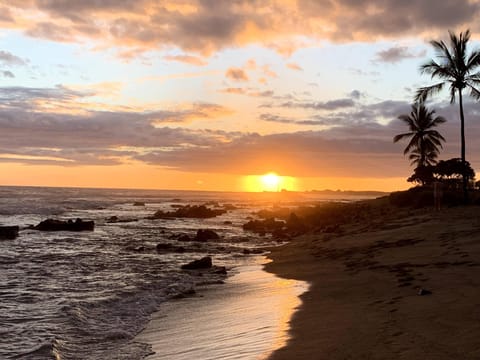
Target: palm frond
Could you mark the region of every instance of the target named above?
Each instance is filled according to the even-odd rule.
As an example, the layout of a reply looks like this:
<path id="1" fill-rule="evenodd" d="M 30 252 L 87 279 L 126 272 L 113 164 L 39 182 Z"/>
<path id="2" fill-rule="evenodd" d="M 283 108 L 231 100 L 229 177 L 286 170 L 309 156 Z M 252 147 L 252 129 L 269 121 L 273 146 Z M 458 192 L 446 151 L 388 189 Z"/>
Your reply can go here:
<path id="1" fill-rule="evenodd" d="M 433 85 L 419 88 L 416 93 L 414 100 L 421 103 L 425 102 L 428 97 L 435 94 L 439 92 L 444 88 L 445 82 L 441 82 Z"/>

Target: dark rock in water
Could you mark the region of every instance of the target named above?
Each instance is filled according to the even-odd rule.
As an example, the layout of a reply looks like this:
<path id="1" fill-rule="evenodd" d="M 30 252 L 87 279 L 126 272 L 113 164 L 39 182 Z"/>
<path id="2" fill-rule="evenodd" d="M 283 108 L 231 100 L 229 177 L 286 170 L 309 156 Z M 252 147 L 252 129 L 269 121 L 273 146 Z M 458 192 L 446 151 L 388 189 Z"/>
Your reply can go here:
<path id="1" fill-rule="evenodd" d="M 157 219 L 180 218 L 210 218 L 218 216 L 223 214 L 227 211 L 223 209 L 213 209 L 209 208 L 204 205 L 194 205 L 192 206 L 188 205 L 177 208 L 175 211 L 167 212 L 159 210 L 150 218 L 153 219 Z"/>
<path id="2" fill-rule="evenodd" d="M 421 296 L 430 295 L 432 294 L 432 291 L 422 288 L 421 287 L 418 291 L 417 295 Z"/>
<path id="3" fill-rule="evenodd" d="M 176 246 L 172 244 L 168 243 L 160 243 L 156 245 L 156 250 L 158 253 L 171 252 L 182 253 L 186 251 L 186 249 L 182 246 Z"/>
<path id="4" fill-rule="evenodd" d="M 106 219 L 106 223 L 122 223 L 133 222 L 138 221 L 138 219 L 132 218 L 121 219 L 116 216 L 112 216 Z"/>
<path id="5" fill-rule="evenodd" d="M 156 248 L 157 252 L 169 251 L 173 249 L 175 247 L 172 244 L 168 243 L 160 243 L 156 245 Z"/>
<path id="6" fill-rule="evenodd" d="M 223 224 L 226 225 L 232 225 L 233 224 L 232 221 L 224 221 Z"/>
<path id="7" fill-rule="evenodd" d="M 254 254 L 262 254 L 264 251 L 261 249 L 245 249 L 247 248 L 243 249 L 243 254 L 247 255 Z"/>
<path id="8" fill-rule="evenodd" d="M 0 239 L 14 239 L 18 236 L 19 230 L 19 226 L 0 226 Z"/>
<path id="9" fill-rule="evenodd" d="M 212 261 L 211 257 L 207 256 L 202 258 L 198 260 L 195 260 L 187 264 L 181 266 L 181 269 L 189 270 L 202 269 L 207 269 L 212 268 Z"/>
<path id="10" fill-rule="evenodd" d="M 177 239 L 179 241 L 192 241 L 192 240 L 188 235 L 184 234 L 180 235 Z"/>
<path id="11" fill-rule="evenodd" d="M 85 221 L 79 218 L 78 217 L 75 221 L 71 220 L 66 221 L 53 219 L 47 219 L 41 222 L 33 228 L 40 231 L 94 231 L 94 221 Z"/>
<path id="12" fill-rule="evenodd" d="M 213 240 L 218 239 L 220 238 L 218 234 L 212 230 L 206 229 L 199 229 L 194 239 L 194 241 L 205 242 L 209 240 Z"/>
<path id="13" fill-rule="evenodd" d="M 137 201 L 133 203 L 133 206 L 145 206 L 145 203 L 143 202 Z"/>
<path id="14" fill-rule="evenodd" d="M 227 271 L 225 266 L 213 266 L 211 270 L 211 273 L 225 275 L 227 274 Z"/>

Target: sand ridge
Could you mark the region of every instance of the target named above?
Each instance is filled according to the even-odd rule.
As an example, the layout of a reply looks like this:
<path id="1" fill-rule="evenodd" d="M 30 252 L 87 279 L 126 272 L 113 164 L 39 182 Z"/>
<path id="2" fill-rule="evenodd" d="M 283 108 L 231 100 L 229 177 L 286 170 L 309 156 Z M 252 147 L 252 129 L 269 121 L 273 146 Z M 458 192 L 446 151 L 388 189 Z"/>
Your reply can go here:
<path id="1" fill-rule="evenodd" d="M 480 359 L 480 353 L 480 216 L 480 207 L 458 207 L 435 212 L 431 210 L 402 211 L 396 216 L 387 216 L 356 224 L 343 225 L 337 234 L 312 234 L 301 237 L 280 248 L 272 250 L 272 262 L 265 268 L 280 276 L 309 281 L 311 285 L 310 291 L 302 295 L 302 305 L 291 321 L 291 339 L 286 347 L 278 350 L 271 356 L 271 360 L 290 359 Z"/>

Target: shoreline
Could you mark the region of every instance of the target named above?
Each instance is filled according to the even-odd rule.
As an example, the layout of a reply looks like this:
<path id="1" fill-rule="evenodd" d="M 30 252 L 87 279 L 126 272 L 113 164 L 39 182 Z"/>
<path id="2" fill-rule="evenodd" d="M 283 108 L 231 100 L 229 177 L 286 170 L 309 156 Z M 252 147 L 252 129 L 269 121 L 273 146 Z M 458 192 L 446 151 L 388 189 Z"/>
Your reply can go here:
<path id="1" fill-rule="evenodd" d="M 301 304 L 298 295 L 306 290 L 306 283 L 294 280 L 286 280 L 267 272 L 263 268 L 267 259 L 263 256 L 258 256 L 251 262 L 239 266 L 239 271 L 234 275 L 226 279 L 224 284 L 201 287 L 197 295 L 164 303 L 157 312 L 153 314 L 149 323 L 141 333 L 133 340 L 150 344 L 155 353 L 146 357 L 145 360 L 169 359 L 173 360 L 200 359 L 267 359 L 274 350 L 283 346 L 288 338 L 288 323 L 292 313 Z"/>
<path id="2" fill-rule="evenodd" d="M 288 244 L 272 251 L 269 256 L 273 261 L 265 266 L 266 270 L 284 278 L 308 281 L 311 285 L 310 290 L 301 295 L 302 304 L 290 321 L 290 338 L 286 346 L 275 351 L 268 360 L 301 359 L 442 359 L 480 359 L 478 340 L 480 332 L 480 316 L 478 294 L 480 286 L 480 207 L 447 208 L 437 212 L 430 210 L 399 210 L 398 217 L 374 218 L 367 224 L 349 224 L 343 227 L 341 233 L 334 235 L 316 234 L 299 237 Z"/>

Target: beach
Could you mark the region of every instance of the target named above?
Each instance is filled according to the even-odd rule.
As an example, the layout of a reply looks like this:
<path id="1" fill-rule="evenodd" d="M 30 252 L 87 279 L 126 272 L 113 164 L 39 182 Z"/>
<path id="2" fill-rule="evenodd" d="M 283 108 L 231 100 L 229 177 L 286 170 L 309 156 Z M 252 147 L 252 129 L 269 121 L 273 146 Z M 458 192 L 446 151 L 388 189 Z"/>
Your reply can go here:
<path id="1" fill-rule="evenodd" d="M 246 262 L 237 273 L 227 279 L 223 285 L 199 287 L 197 295 L 166 303 L 156 312 L 144 331 L 137 336 L 136 341 L 151 344 L 153 353 L 147 360 L 166 359 L 175 360 L 198 359 L 236 359 L 240 360 L 251 359 L 259 360 L 268 358 L 272 351 L 285 345 L 288 338 L 288 322 L 293 312 L 300 304 L 299 295 L 308 289 L 308 285 L 302 281 L 283 279 L 264 271 L 262 264 L 267 261 L 262 255 L 255 260 Z"/>
<path id="2" fill-rule="evenodd" d="M 430 209 L 400 210 L 395 214 L 343 226 L 336 234 L 309 234 L 295 239 L 287 245 L 272 250 L 270 256 L 273 260 L 265 269 L 282 277 L 310 282 L 310 289 L 301 296 L 302 304 L 290 322 L 290 338 L 286 346 L 274 352 L 269 360 L 299 359 L 480 359 L 478 339 L 480 332 L 480 300 L 478 296 L 480 283 L 480 208 L 471 206 L 434 211 Z"/>

